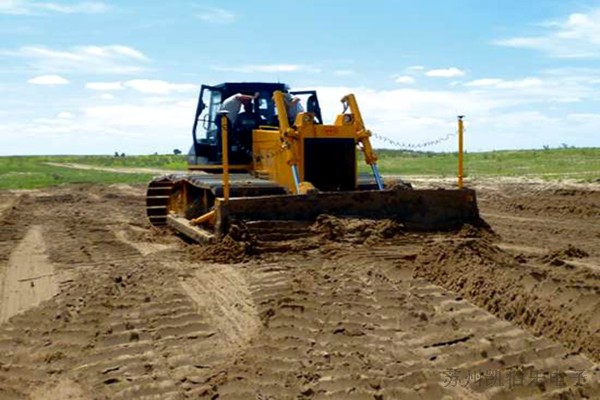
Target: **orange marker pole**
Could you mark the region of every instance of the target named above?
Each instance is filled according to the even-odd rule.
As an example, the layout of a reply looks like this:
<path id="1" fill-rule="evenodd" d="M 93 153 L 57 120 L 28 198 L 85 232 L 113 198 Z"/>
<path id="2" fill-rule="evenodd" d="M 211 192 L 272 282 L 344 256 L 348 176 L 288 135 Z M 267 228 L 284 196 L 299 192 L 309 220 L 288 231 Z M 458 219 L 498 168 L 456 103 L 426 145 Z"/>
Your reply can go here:
<path id="1" fill-rule="evenodd" d="M 461 190 L 463 187 L 463 136 L 464 132 L 463 115 L 458 116 L 458 186 Z"/>
<path id="2" fill-rule="evenodd" d="M 222 158 L 223 180 L 223 190 L 224 200 L 228 202 L 230 192 L 229 181 L 229 175 L 228 146 L 228 121 L 227 117 L 223 114 L 221 121 L 222 145 Z"/>

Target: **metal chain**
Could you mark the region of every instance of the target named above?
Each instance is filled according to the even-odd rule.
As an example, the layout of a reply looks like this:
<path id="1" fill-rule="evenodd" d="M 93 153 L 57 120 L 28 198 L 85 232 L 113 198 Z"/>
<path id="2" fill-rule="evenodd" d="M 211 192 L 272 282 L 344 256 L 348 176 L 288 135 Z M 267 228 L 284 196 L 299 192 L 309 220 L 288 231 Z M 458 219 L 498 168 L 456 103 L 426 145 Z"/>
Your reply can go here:
<path id="1" fill-rule="evenodd" d="M 373 138 L 375 138 L 399 148 L 410 149 L 430 147 L 447 141 L 451 138 L 457 136 L 457 132 L 451 132 L 442 137 L 429 141 L 418 143 L 410 143 L 400 142 L 376 133 L 372 133 Z M 269 160 L 278 156 L 288 149 L 284 146 L 283 146 L 276 150 L 267 152 L 260 155 L 256 155 L 249 149 L 244 146 L 237 140 L 235 140 L 234 144 L 249 157 L 253 158 L 254 161 L 259 161 L 263 159 Z"/>
<path id="2" fill-rule="evenodd" d="M 253 158 L 256 163 L 262 159 L 268 160 L 276 157 L 288 149 L 282 146 L 282 147 L 274 151 L 270 151 L 260 155 L 254 155 L 254 153 L 241 144 L 238 140 L 235 140 L 234 145 L 238 147 L 242 151 L 249 157 Z"/>
<path id="3" fill-rule="evenodd" d="M 455 136 L 457 136 L 457 132 L 452 132 L 444 136 L 430 141 L 419 143 L 410 143 L 400 142 L 373 132 L 372 135 L 375 138 L 399 148 L 412 149 L 417 148 L 421 148 L 433 146 L 446 141 Z"/>

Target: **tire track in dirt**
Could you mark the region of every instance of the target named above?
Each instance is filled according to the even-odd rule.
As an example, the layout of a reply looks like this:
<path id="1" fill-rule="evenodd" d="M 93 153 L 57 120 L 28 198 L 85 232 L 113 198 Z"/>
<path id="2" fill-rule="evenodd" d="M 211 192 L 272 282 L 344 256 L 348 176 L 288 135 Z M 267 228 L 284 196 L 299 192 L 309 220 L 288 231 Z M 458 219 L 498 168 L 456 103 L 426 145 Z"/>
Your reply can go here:
<path id="1" fill-rule="evenodd" d="M 11 195 L 0 195 L 0 220 L 2 220 L 4 216 L 4 214 L 8 212 L 17 202 L 18 200 L 19 199 Z"/>
<path id="2" fill-rule="evenodd" d="M 600 360 L 600 320 L 596 316 L 600 315 L 600 275 L 591 273 L 587 268 L 578 269 L 555 257 L 542 258 L 536 263 L 518 263 L 507 253 L 485 240 L 472 239 L 467 241 L 443 243 L 435 246 L 420 254 L 418 260 L 417 275 L 428 279 L 466 296 L 477 304 L 505 319 L 532 330 L 536 334 L 542 334 L 560 341 L 575 351 L 582 351 L 596 360 Z M 545 259 L 548 264 L 539 263 Z"/>
<path id="3" fill-rule="evenodd" d="M 444 385 L 445 373 L 451 369 L 456 371 L 464 382 L 467 373 L 493 370 L 505 375 L 527 363 L 527 372 L 556 368 L 562 371 L 585 370 L 589 372 L 592 364 L 583 357 L 571 354 L 562 346 L 543 338 L 536 338 L 527 332 L 476 307 L 461 298 L 425 280 L 412 278 L 415 257 L 415 243 L 409 243 L 403 246 L 388 246 L 384 248 L 345 248 L 341 256 L 323 260 L 302 259 L 297 262 L 287 260 L 270 264 L 252 262 L 243 269 L 248 273 L 252 292 L 263 323 L 263 329 L 251 346 L 227 372 L 226 381 L 214 388 L 219 398 L 236 399 L 340 398 L 346 399 L 419 397 L 425 399 L 453 398 L 457 399 L 534 397 L 539 398 L 551 392 L 556 396 L 574 390 L 572 381 L 565 387 L 521 387 L 472 385 L 468 387 Z"/>
<path id="4" fill-rule="evenodd" d="M 14 315 L 36 306 L 55 295 L 58 291 L 58 286 L 54 274 L 54 267 L 48 260 L 46 253 L 46 247 L 41 226 L 37 225 L 31 227 L 12 253 L 9 259 L 8 264 L 0 274 L 0 325 Z"/>
<path id="5" fill-rule="evenodd" d="M 478 197 L 480 210 L 485 219 L 503 239 L 507 244 L 532 246 L 548 251 L 564 248 L 569 243 L 583 249 L 593 257 L 600 259 L 600 248 L 597 244 L 600 237 L 600 226 L 597 222 L 600 218 L 600 192 L 597 185 L 587 188 L 582 186 L 562 188 L 557 185 L 546 184 L 530 186 L 506 185 L 482 191 Z"/>
<path id="6" fill-rule="evenodd" d="M 58 273 L 69 272 L 69 278 L 58 281 L 60 294 L 0 325 L 0 399 L 64 396 L 59 387 L 82 399 L 189 398 L 250 399 L 306 399 L 310 398 L 371 399 L 415 398 L 428 399 L 596 398 L 600 393 L 592 363 L 585 357 L 544 336 L 537 336 L 472 304 L 470 292 L 452 291 L 440 287 L 452 281 L 414 277 L 414 269 L 423 263 L 423 254 L 436 254 L 435 249 L 449 250 L 473 240 L 483 244 L 486 239 L 462 233 L 425 235 L 396 232 L 394 239 L 384 240 L 364 222 L 347 231 L 353 238 L 316 238 L 318 245 L 272 243 L 263 254 L 259 251 L 243 263 L 222 265 L 199 263 L 198 250 L 145 225 L 142 190 L 133 192 L 128 188 L 78 187 L 53 189 L 39 196 L 25 196 L 3 215 L 0 249 L 11 249 L 41 220 L 48 257 Z M 559 302 L 576 301 L 575 308 L 596 297 L 578 297 L 584 287 L 566 287 L 577 280 L 585 281 L 585 269 L 574 269 L 573 282 L 560 278 L 556 284 L 564 289 Z M 484 380 L 465 382 L 486 371 L 499 372 L 506 380 L 510 373 L 521 373 L 526 385 L 518 386 L 481 384 Z M 498 257 L 484 254 L 453 263 L 476 271 L 482 260 L 495 261 Z M 530 258 L 519 267 L 526 270 L 537 262 L 544 268 L 555 268 L 541 258 Z M 548 371 L 558 371 L 566 386 L 552 385 Z M 528 383 L 533 374 L 545 371 L 544 382 Z M 577 385 L 572 375 L 583 370 L 587 382 Z M 278 254 L 278 246 L 289 250 Z"/>
<path id="7" fill-rule="evenodd" d="M 217 329 L 224 340 L 220 347 L 233 351 L 239 347 L 244 347 L 257 333 L 260 323 L 256 307 L 252 300 L 245 279 L 235 268 L 229 265 L 212 265 L 197 265 L 192 277 L 183 277 L 181 284 L 186 293 L 195 301 L 199 308 L 211 321 L 211 325 Z"/>
<path id="8" fill-rule="evenodd" d="M 194 270 L 176 261 L 181 256 L 170 235 L 148 235 L 147 229 L 141 232 L 135 221 L 137 215 L 143 213 L 143 208 L 130 201 L 131 195 L 101 191 L 82 196 L 71 194 L 50 196 L 33 200 L 44 207 L 25 207 L 15 212 L 15 219 L 22 217 L 45 221 L 44 232 L 48 238 L 48 254 L 59 271 L 69 271 L 71 277 L 60 285 L 60 295 L 38 307 L 13 317 L 10 322 L 0 327 L 0 398 L 20 398 L 41 396 L 41 391 L 30 392 L 36 387 L 44 387 L 47 395 L 59 398 L 65 393 L 59 386 L 68 383 L 69 390 L 82 398 L 115 398 L 125 399 L 154 397 L 169 398 L 197 397 L 211 388 L 204 383 L 220 375 L 234 353 L 250 339 L 247 327 L 257 327 L 258 316 L 252 317 L 251 303 L 243 303 L 243 282 L 237 279 L 230 266 L 224 266 L 224 274 L 216 275 L 198 268 Z M 223 320 L 222 315 L 229 315 L 237 310 L 236 319 Z M 223 291 L 221 298 L 214 297 L 214 291 L 220 287 Z M 187 285 L 196 300 L 183 288 Z M 104 215 L 111 215 L 111 220 L 103 221 Z M 213 296 L 208 302 L 201 296 Z M 143 197 L 136 199 L 143 206 Z M 83 207 L 73 207 L 75 201 Z"/>
<path id="9" fill-rule="evenodd" d="M 66 163 L 48 162 L 43 163 L 50 166 L 73 169 L 89 170 L 104 171 L 109 172 L 131 174 L 155 174 L 159 175 L 172 173 L 177 171 L 162 169 L 151 168 L 135 167 L 115 167 L 101 166 L 77 163 Z"/>

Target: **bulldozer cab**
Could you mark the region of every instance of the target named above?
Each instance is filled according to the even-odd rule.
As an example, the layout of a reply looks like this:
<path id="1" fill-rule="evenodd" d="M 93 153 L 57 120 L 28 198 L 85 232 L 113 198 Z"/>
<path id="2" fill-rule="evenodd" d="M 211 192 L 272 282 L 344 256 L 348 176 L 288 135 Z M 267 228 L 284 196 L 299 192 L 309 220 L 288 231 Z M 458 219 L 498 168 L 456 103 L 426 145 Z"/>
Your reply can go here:
<path id="1" fill-rule="evenodd" d="M 262 126 L 279 127 L 279 118 L 272 94 L 276 91 L 285 92 L 300 99 L 302 110 L 312 113 L 315 117 L 315 123 L 322 124 L 322 117 L 316 91 L 312 90 L 300 91 L 290 91 L 285 84 L 263 83 L 224 83 L 214 86 L 202 85 L 199 96 L 193 126 L 193 143 L 188 154 L 188 167 L 192 170 L 199 170 L 211 173 L 219 173 L 221 169 L 222 154 L 220 111 L 225 101 L 232 96 L 239 94 L 254 95 L 258 93 L 258 97 L 252 101 L 251 109 L 247 111 L 242 107 L 234 118 L 229 119 L 236 121 L 229 127 L 230 143 L 229 155 L 231 171 L 246 172 L 251 171 L 252 157 L 252 131 Z"/>
<path id="2" fill-rule="evenodd" d="M 222 153 L 219 113 L 225 100 L 237 94 L 253 95 L 258 94 L 257 98 L 252 102 L 251 109 L 247 111 L 242 107 L 232 119 L 236 121 L 229 127 L 230 133 L 230 150 L 229 155 L 232 171 L 247 172 L 251 170 L 252 158 L 252 131 L 260 126 L 280 126 L 276 108 L 273 99 L 273 94 L 276 90 L 288 92 L 288 88 L 285 84 L 275 83 L 244 82 L 242 83 L 225 83 L 213 86 L 202 85 L 198 99 L 192 132 L 193 142 L 188 155 L 188 165 L 190 170 L 201 170 L 207 172 L 220 172 L 221 168 Z M 321 112 L 315 91 L 289 92 L 302 98 L 304 109 L 315 113 L 321 121 Z"/>

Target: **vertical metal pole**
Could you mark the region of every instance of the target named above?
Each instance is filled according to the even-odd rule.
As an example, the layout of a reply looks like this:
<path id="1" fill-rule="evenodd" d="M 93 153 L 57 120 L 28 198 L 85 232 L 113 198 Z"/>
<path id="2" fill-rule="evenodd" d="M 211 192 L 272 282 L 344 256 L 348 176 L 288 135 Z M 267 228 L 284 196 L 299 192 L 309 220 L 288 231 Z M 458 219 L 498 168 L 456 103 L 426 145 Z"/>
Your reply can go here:
<path id="1" fill-rule="evenodd" d="M 384 186 L 383 181 L 379 172 L 378 167 L 376 163 L 372 163 L 374 164 L 371 164 L 373 174 L 376 181 L 377 186 L 380 191 L 384 190 Z"/>
<path id="2" fill-rule="evenodd" d="M 294 182 L 297 194 L 300 194 L 300 182 L 298 169 L 297 165 L 293 164 L 291 166 Z"/>
<path id="3" fill-rule="evenodd" d="M 229 172 L 228 149 L 228 120 L 225 114 L 221 118 L 221 124 L 222 146 L 222 158 L 223 180 L 223 190 L 224 200 L 227 201 L 229 200 L 230 189 L 229 184 Z"/>
<path id="4" fill-rule="evenodd" d="M 463 117 L 461 114 L 458 118 L 458 185 L 459 189 L 463 189 L 463 136 L 464 130 Z"/>

